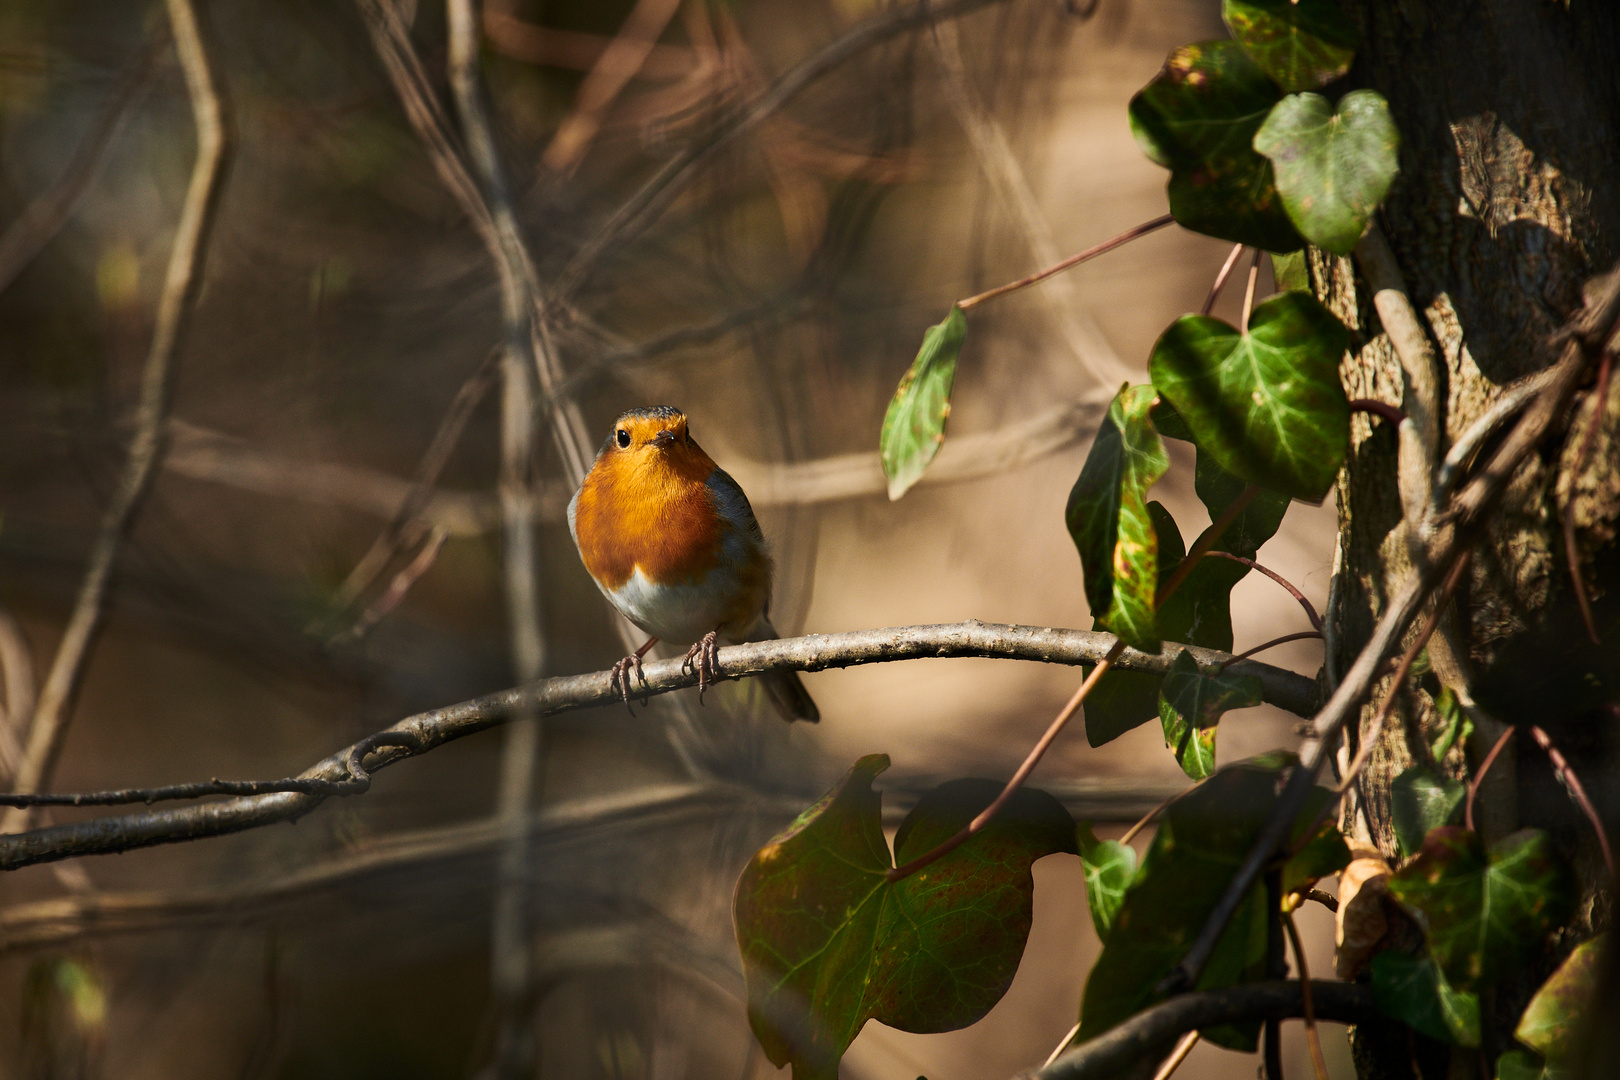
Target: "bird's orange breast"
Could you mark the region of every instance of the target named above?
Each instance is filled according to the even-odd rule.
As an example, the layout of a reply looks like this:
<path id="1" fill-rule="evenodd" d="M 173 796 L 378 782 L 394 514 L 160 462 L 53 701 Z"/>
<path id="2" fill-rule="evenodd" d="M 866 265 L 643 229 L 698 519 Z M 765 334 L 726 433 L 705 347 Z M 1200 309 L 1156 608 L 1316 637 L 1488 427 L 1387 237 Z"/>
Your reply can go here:
<path id="1" fill-rule="evenodd" d="M 638 567 L 651 582 L 669 584 L 700 580 L 719 564 L 723 526 L 706 483 L 716 464 L 694 444 L 675 452 L 637 458 L 606 453 L 597 461 L 578 492 L 574 525 L 577 544 L 586 569 L 608 590 L 621 589 Z"/>

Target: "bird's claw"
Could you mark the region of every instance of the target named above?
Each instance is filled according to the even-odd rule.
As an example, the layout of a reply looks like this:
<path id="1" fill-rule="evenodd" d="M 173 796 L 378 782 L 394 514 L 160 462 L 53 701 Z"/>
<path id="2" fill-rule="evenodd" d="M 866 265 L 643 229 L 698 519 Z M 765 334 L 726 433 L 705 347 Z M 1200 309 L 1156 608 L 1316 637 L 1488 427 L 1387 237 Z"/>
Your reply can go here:
<path id="1" fill-rule="evenodd" d="M 697 675 L 701 703 L 704 692 L 709 684 L 721 678 L 718 662 L 717 632 L 711 631 L 691 646 L 683 658 L 681 667 L 682 673 L 693 673 Z"/>
<path id="2" fill-rule="evenodd" d="M 641 654 L 631 654 L 618 661 L 611 670 L 610 687 L 619 691 L 625 704 L 630 705 L 631 681 L 632 670 L 641 683 L 644 692 L 642 696 L 643 704 L 646 704 L 646 694 L 647 683 L 642 667 Z"/>

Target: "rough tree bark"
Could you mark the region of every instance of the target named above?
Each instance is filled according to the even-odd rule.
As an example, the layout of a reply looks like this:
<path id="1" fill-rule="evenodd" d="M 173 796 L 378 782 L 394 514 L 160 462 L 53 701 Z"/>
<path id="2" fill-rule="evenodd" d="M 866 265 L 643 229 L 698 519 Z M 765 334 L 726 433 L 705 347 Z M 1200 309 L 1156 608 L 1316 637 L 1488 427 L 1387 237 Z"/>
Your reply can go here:
<path id="1" fill-rule="evenodd" d="M 1620 6 L 1580 0 L 1356 0 L 1363 44 L 1350 80 L 1385 94 L 1402 134 L 1401 172 L 1380 217 L 1414 305 L 1426 320 L 1439 363 L 1440 455 L 1514 382 L 1549 365 L 1556 353 L 1550 337 L 1580 305 L 1583 282 L 1614 265 L 1620 244 Z M 1476 549 L 1424 678 L 1412 680 L 1376 749 L 1348 821 L 1388 855 L 1397 850 L 1390 821 L 1390 781 L 1426 756 L 1438 722 L 1431 697 L 1442 682 L 1468 681 L 1481 699 L 1476 737 L 1435 766 L 1466 780 L 1505 722 L 1527 722 L 1499 702 L 1540 699 L 1539 718 L 1603 806 L 1613 807 L 1602 752 L 1620 730 L 1613 712 L 1569 713 L 1552 676 L 1556 663 L 1579 656 L 1586 635 L 1576 611 L 1560 521 L 1566 511 L 1575 515 L 1581 573 L 1595 598 L 1620 565 L 1620 546 L 1613 543 L 1620 512 L 1620 379 L 1612 379 L 1605 403 L 1587 385 L 1554 442 L 1522 466 L 1485 541 Z M 1339 492 L 1341 582 L 1333 612 L 1340 669 L 1361 649 L 1379 609 L 1410 567 L 1396 479 L 1396 435 L 1389 424 L 1358 414 Z M 1605 877 L 1589 827 L 1572 812 L 1538 752 L 1524 739 L 1518 755 L 1500 761 L 1481 795 L 1481 826 L 1488 838 L 1528 825 L 1550 829 L 1580 875 L 1584 902 L 1544 955 L 1483 1008 L 1487 1051 L 1498 1053 L 1528 995 L 1572 945 L 1609 921 L 1596 892 Z M 1399 403 L 1410 391 L 1353 261 L 1312 253 L 1313 287 L 1353 327 L 1357 349 L 1343 371 L 1349 395 Z M 1398 1045 L 1364 1026 L 1355 1036 L 1359 1073 L 1369 1079 L 1446 1076 L 1449 1055 L 1443 1047 Z M 1580 438 L 1600 407 L 1602 422 L 1583 469 L 1574 468 Z M 1491 696 L 1479 683 L 1502 684 L 1510 657 L 1519 691 Z M 1614 629 L 1606 643 L 1609 671 L 1620 670 Z M 1362 716 L 1388 690 L 1387 678 Z"/>

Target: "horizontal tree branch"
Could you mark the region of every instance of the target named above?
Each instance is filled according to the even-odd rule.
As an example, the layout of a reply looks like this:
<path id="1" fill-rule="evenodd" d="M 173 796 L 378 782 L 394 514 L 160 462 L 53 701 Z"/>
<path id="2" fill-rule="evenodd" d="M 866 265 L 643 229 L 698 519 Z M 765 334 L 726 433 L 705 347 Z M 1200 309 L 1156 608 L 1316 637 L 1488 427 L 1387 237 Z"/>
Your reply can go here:
<path id="1" fill-rule="evenodd" d="M 1227 1024 L 1266 1019 L 1298 1018 L 1303 1015 L 1302 983 L 1294 980 L 1243 985 L 1181 995 L 1143 1011 L 1105 1033 L 1069 1051 L 1038 1071 L 1023 1075 L 1031 1080 L 1102 1080 L 1118 1076 L 1141 1060 L 1165 1056 L 1184 1032 Z M 1316 1019 L 1349 1024 L 1363 1022 L 1377 1015 L 1370 986 L 1325 980 L 1310 981 Z"/>
<path id="2" fill-rule="evenodd" d="M 232 833 L 301 817 L 333 794 L 357 794 L 368 789 L 371 774 L 401 760 L 501 724 L 525 710 L 544 716 L 617 702 L 609 671 L 555 678 L 418 714 L 325 758 L 289 783 L 295 790 L 235 797 L 219 802 L 104 817 L 0 836 L 0 871 L 82 855 L 108 853 Z M 1074 665 L 1098 663 L 1116 642 L 1110 634 L 1067 629 L 970 622 L 898 627 L 766 641 L 725 647 L 718 652 L 721 671 L 730 676 L 747 676 L 775 670 L 810 671 L 928 657 L 978 657 L 1016 659 Z M 1300 716 L 1309 716 L 1316 704 L 1316 685 L 1309 677 L 1248 659 L 1231 665 L 1233 673 L 1254 675 L 1261 680 L 1263 700 Z M 1229 653 L 1168 643 L 1158 656 L 1127 649 L 1114 661 L 1117 668 L 1163 674 L 1183 646 L 1206 668 L 1229 660 Z M 636 685 L 637 693 L 651 696 L 696 685 L 696 675 L 682 670 L 678 658 L 645 664 L 645 685 Z M 207 793 L 194 784 L 182 798 Z"/>

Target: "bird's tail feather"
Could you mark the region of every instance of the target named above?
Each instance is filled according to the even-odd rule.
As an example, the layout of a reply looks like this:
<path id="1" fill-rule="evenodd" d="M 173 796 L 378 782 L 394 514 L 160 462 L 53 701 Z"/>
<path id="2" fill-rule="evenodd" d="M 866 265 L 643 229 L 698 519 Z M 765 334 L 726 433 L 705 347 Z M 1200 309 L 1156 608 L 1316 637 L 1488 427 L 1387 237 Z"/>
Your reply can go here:
<path id="1" fill-rule="evenodd" d="M 819 710 L 803 684 L 797 672 L 789 670 L 777 670 L 757 676 L 784 721 L 800 720 L 812 723 L 818 722 L 820 718 Z M 751 640 L 771 640 L 779 636 L 768 620 L 762 617 L 749 635 Z"/>

